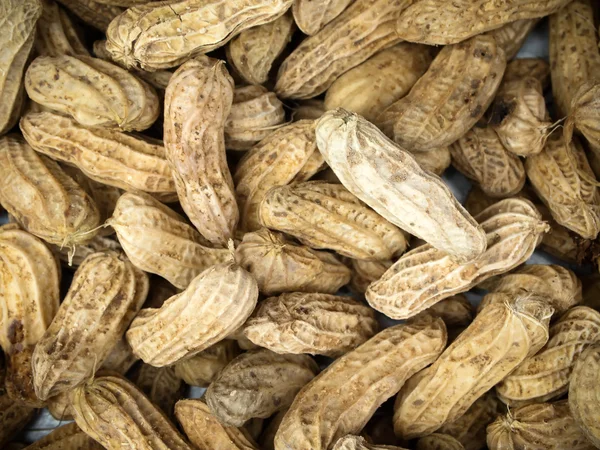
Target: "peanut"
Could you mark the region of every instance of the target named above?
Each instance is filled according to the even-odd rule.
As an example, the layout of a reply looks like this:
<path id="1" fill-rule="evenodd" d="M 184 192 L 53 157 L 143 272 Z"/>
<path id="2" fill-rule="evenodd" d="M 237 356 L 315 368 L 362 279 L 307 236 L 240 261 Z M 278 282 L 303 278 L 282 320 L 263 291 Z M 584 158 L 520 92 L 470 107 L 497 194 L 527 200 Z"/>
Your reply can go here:
<path id="1" fill-rule="evenodd" d="M 451 164 L 451 153 L 448 146 L 437 149 L 433 149 L 426 152 L 411 152 L 412 155 L 423 170 L 429 171 L 440 177 Z"/>
<path id="2" fill-rule="evenodd" d="M 420 438 L 417 443 L 416 450 L 465 450 L 465 448 L 460 442 L 450 435 L 438 433 L 434 433 L 427 436 Z"/>
<path id="3" fill-rule="evenodd" d="M 173 367 L 162 367 L 158 368 L 142 363 L 131 376 L 131 380 L 135 383 L 154 405 L 158 406 L 167 417 L 174 418 L 174 407 L 176 402 L 183 396 L 184 390 L 184 386 L 180 377 L 178 377 Z"/>
<path id="4" fill-rule="evenodd" d="M 96 450 L 102 450 L 105 448 L 86 434 L 74 423 L 70 423 L 56 428 L 50 433 L 27 447 L 28 450 L 73 450 L 77 449 Z"/>
<path id="5" fill-rule="evenodd" d="M 292 7 L 293 17 L 298 26 L 303 33 L 310 36 L 316 34 L 326 25 L 342 13 L 353 0 L 322 0 L 318 1 L 306 0 L 295 0 Z"/>
<path id="6" fill-rule="evenodd" d="M 533 19 L 522 19 L 511 22 L 493 30 L 487 32 L 487 34 L 493 36 L 496 40 L 497 44 L 505 51 L 507 62 L 515 57 L 525 41 L 530 32 L 535 26 L 539 20 Z"/>
<path id="7" fill-rule="evenodd" d="M 352 270 L 351 287 L 357 292 L 363 294 L 365 293 L 370 283 L 377 281 L 392 265 L 392 260 L 384 261 L 367 261 L 351 259 L 350 263 Z"/>
<path id="8" fill-rule="evenodd" d="M 37 23 L 37 31 L 35 45 L 36 53 L 41 56 L 78 55 L 89 56 L 89 53 L 82 42 L 77 30 L 68 15 L 52 0 L 42 0 L 43 11 L 41 16 Z"/>
<path id="9" fill-rule="evenodd" d="M 600 423 L 598 420 L 598 408 L 599 400 L 597 379 L 600 372 L 600 344 L 596 343 L 591 345 L 581 353 L 574 365 L 569 389 L 568 400 L 571 413 L 577 424 L 592 443 L 597 447 L 600 445 Z"/>
<path id="10" fill-rule="evenodd" d="M 123 12 L 123 9 L 119 7 L 106 4 L 93 0 L 56 0 L 62 4 L 85 23 L 101 31 L 106 32 L 110 22 L 116 17 Z"/>
<path id="11" fill-rule="evenodd" d="M 190 358 L 179 361 L 173 366 L 175 370 L 175 374 L 188 384 L 193 386 L 208 387 L 214 380 L 219 372 L 233 360 L 240 352 L 235 340 L 225 339 L 209 347 L 201 352 Z"/>
<path id="12" fill-rule="evenodd" d="M 467 326 L 472 322 L 474 315 L 474 308 L 464 295 L 458 294 L 441 301 L 433 305 L 420 314 L 429 314 L 435 317 L 441 318 L 449 329 L 456 327 L 463 327 Z"/>
<path id="13" fill-rule="evenodd" d="M 124 335 L 114 346 L 100 367 L 101 370 L 113 372 L 123 375 L 129 371 L 129 369 L 140 359 L 134 354 Z"/>
<path id="14" fill-rule="evenodd" d="M 598 154 L 600 147 L 600 114 L 597 112 L 600 107 L 600 82 L 596 81 L 583 84 L 580 89 L 576 92 L 571 104 L 571 111 L 564 128 L 564 135 L 567 142 L 571 141 L 573 132 L 575 128 L 585 137 L 594 153 Z"/>

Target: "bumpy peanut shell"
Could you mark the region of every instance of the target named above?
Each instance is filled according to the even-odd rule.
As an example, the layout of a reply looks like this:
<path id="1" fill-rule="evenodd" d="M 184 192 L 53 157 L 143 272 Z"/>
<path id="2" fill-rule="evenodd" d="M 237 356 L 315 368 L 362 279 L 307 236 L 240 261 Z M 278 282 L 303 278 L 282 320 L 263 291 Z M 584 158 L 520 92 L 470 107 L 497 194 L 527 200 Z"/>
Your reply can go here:
<path id="1" fill-rule="evenodd" d="M 369 444 L 362 436 L 347 435 L 337 440 L 334 446 L 333 445 L 333 450 L 404 450 L 403 448 L 395 446 L 387 446 L 375 445 Z"/>
<path id="2" fill-rule="evenodd" d="M 145 393 L 150 401 L 161 409 L 168 417 L 172 418 L 174 414 L 174 408 L 175 404 L 184 394 L 184 386 L 181 379 L 176 373 L 174 367 L 155 367 L 142 363 L 135 371 L 130 378 L 135 384 L 139 388 Z"/>
<path id="3" fill-rule="evenodd" d="M 85 260 L 75 273 L 71 286 L 56 315 L 35 348 L 32 359 L 35 392 L 40 399 L 44 400 L 59 393 L 70 391 L 76 386 L 88 380 L 100 366 L 123 334 L 141 307 L 147 295 L 149 283 L 147 275 L 133 266 L 125 257 L 117 253 L 94 253 Z"/>
<path id="4" fill-rule="evenodd" d="M 236 341 L 229 339 L 225 339 L 211 346 L 192 357 L 177 362 L 174 366 L 175 374 L 188 384 L 192 386 L 207 387 L 216 377 L 219 372 L 232 360 L 239 354 L 239 349 Z"/>
<path id="5" fill-rule="evenodd" d="M 37 23 L 36 39 L 35 43 L 36 53 L 41 56 L 78 55 L 90 56 L 70 18 L 65 12 L 54 0 L 42 0 L 43 12 Z"/>
<path id="6" fill-rule="evenodd" d="M 92 0 L 56 0 L 87 24 L 101 31 L 106 32 L 109 24 L 114 18 L 123 12 L 122 8 L 112 5 L 105 4 Z"/>
<path id="7" fill-rule="evenodd" d="M 429 317 L 385 329 L 356 349 L 339 358 L 299 392 L 278 429 L 275 439 L 275 450 L 283 450 L 291 448 L 298 450 L 325 450 L 343 436 L 360 432 L 378 407 L 401 388 L 408 378 L 435 360 L 442 351 L 446 343 L 446 331 L 442 320 Z"/>
<path id="8" fill-rule="evenodd" d="M 167 157 L 172 166 L 177 192 L 184 211 L 201 234 L 212 243 L 225 247 L 228 240 L 233 236 L 239 217 L 232 179 L 227 165 L 224 140 L 224 126 L 233 101 L 233 81 L 226 69 L 223 61 L 203 56 L 187 62 L 176 71 L 170 81 L 165 94 L 165 114 L 164 139 Z"/>
<path id="9" fill-rule="evenodd" d="M 106 236 L 96 235 L 90 240 L 76 246 L 74 250 L 68 247 L 61 247 L 60 245 L 50 244 L 50 247 L 60 260 L 74 270 L 84 261 L 86 257 L 93 253 L 110 250 L 122 252 L 122 248 L 117 240 Z"/>
<path id="10" fill-rule="evenodd" d="M 570 141 L 575 128 L 585 137 L 593 151 L 600 148 L 600 114 L 597 112 L 600 107 L 600 84 L 597 80 L 585 84 L 577 91 L 572 101 L 570 114 L 565 124 L 564 135 L 566 140 Z"/>
<path id="11" fill-rule="evenodd" d="M 487 33 L 495 38 L 498 45 L 504 50 L 508 62 L 515 57 L 525 41 L 531 30 L 534 28 L 538 21 L 537 19 L 522 19 L 511 22 L 488 32 Z"/>
<path id="12" fill-rule="evenodd" d="M 356 260 L 352 259 L 350 262 L 352 271 L 351 286 L 353 289 L 359 293 L 364 294 L 368 288 L 369 284 L 379 279 L 392 264 L 392 260 L 384 261 L 370 261 Z"/>
<path id="13" fill-rule="evenodd" d="M 416 450 L 465 450 L 465 447 L 457 440 L 453 437 L 449 435 L 440 433 L 433 433 L 433 434 L 420 438 L 417 443 Z"/>
<path id="14" fill-rule="evenodd" d="M 310 36 L 315 34 L 319 31 L 326 25 L 342 13 L 347 6 L 353 1 L 351 0 L 319 0 L 315 1 L 309 0 L 295 0 L 292 7 L 293 17 L 300 30 L 305 34 Z"/>
<path id="15" fill-rule="evenodd" d="M 598 406 L 600 402 L 600 397 L 598 389 L 598 379 L 600 372 L 600 344 L 597 343 L 590 346 L 583 351 L 575 363 L 573 370 L 568 394 L 570 411 L 577 424 L 582 430 L 587 437 L 596 447 L 600 446 L 600 422 L 598 419 Z"/>
<path id="16" fill-rule="evenodd" d="M 29 450 L 73 450 L 77 449 L 96 450 L 102 450 L 105 448 L 92 438 L 82 431 L 76 423 L 70 423 L 56 428 L 47 435 L 25 448 Z"/>

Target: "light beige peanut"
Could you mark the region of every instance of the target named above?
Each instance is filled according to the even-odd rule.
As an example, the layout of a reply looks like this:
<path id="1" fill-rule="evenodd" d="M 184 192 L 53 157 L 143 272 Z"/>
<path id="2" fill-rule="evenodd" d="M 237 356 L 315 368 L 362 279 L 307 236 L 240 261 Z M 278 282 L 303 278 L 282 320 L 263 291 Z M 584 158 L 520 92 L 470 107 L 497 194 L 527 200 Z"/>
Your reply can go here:
<path id="1" fill-rule="evenodd" d="M 47 435 L 27 447 L 27 450 L 73 450 L 77 449 L 96 450 L 101 450 L 105 448 L 85 433 L 74 423 L 70 423 L 56 428 Z"/>
<path id="2" fill-rule="evenodd" d="M 292 7 L 293 15 L 295 22 L 303 33 L 310 36 L 315 34 L 319 31 L 326 25 L 342 13 L 352 2 L 352 0 L 319 0 L 315 1 L 309 0 L 295 0 Z"/>
<path id="3" fill-rule="evenodd" d="M 357 115 L 340 109 L 326 113 L 317 123 L 317 144 L 325 159 L 347 189 L 392 223 L 406 231 L 429 242 L 437 248 L 448 252 L 458 259 L 471 261 L 486 249 L 484 232 L 458 202 L 440 178 L 421 169 L 415 159 L 384 136 L 376 127 Z"/>
<path id="4" fill-rule="evenodd" d="M 450 297 L 435 304 L 425 310 L 420 314 L 428 314 L 442 319 L 448 329 L 455 327 L 463 327 L 467 326 L 472 322 L 474 315 L 474 308 L 464 295 L 460 294 Z"/>
<path id="5" fill-rule="evenodd" d="M 306 292 L 335 293 L 350 280 L 350 270 L 331 253 L 317 251 L 305 246 L 295 244 L 289 240 L 281 233 L 273 232 L 265 228 L 254 232 L 245 234 L 236 251 L 236 257 L 240 265 L 251 273 L 256 280 L 260 291 L 267 296 L 284 292 Z"/>
<path id="6" fill-rule="evenodd" d="M 229 339 L 224 339 L 190 358 L 179 361 L 174 366 L 175 374 L 188 384 L 193 386 L 206 387 L 214 380 L 219 372 L 240 353 L 237 343 L 233 340 Z"/>
<path id="7" fill-rule="evenodd" d="M 298 101 L 296 103 L 297 107 L 293 108 L 292 115 L 292 121 L 307 120 L 315 120 L 319 118 L 326 111 L 323 100 L 315 99 L 310 99 L 306 100 Z"/>
<path id="8" fill-rule="evenodd" d="M 76 56 L 61 55 L 54 57 L 40 56 L 33 61 L 26 72 L 24 83 L 28 95 L 32 100 L 60 113 L 69 115 L 82 125 L 92 127 L 119 128 L 127 131 L 148 129 L 159 116 L 159 99 L 153 87 L 118 66 L 100 59 L 80 55 Z"/>
<path id="9" fill-rule="evenodd" d="M 394 446 L 387 446 L 375 445 L 369 444 L 362 436 L 347 435 L 337 440 L 334 446 L 333 445 L 333 450 L 405 450 L 400 447 Z"/>
<path id="10" fill-rule="evenodd" d="M 504 50 L 507 62 L 516 56 L 529 34 L 538 22 L 536 19 L 522 19 L 520 20 L 512 21 L 500 27 L 486 33 L 492 36 L 496 39 L 497 44 Z"/>
<path id="11" fill-rule="evenodd" d="M 124 335 L 114 346 L 100 367 L 100 369 L 125 375 L 129 370 L 139 359 L 133 352 Z"/>
<path id="12" fill-rule="evenodd" d="M 420 438 L 417 443 L 416 450 L 465 450 L 465 447 L 458 440 L 451 436 L 446 434 L 438 433 L 434 433 L 427 436 Z"/>
<path id="13" fill-rule="evenodd" d="M 48 410 L 53 417 L 60 422 L 61 421 L 73 420 L 72 409 L 71 407 L 70 394 L 69 392 L 64 392 L 46 400 L 45 405 Z"/>
<path id="14" fill-rule="evenodd" d="M 119 241 L 128 257 L 134 265 L 147 272 L 158 274 L 180 289 L 184 289 L 202 271 L 229 258 L 229 251 L 225 249 L 215 249 L 208 247 L 208 243 L 183 217 L 150 196 L 139 193 L 125 193 L 119 199 L 112 218 L 108 222 L 116 231 Z"/>
<path id="15" fill-rule="evenodd" d="M 449 147 L 442 147 L 438 149 L 433 149 L 426 152 L 413 152 L 411 153 L 414 158 L 421 167 L 423 169 L 431 172 L 440 177 L 451 164 L 451 153 Z"/>
<path id="16" fill-rule="evenodd" d="M 224 126 L 233 101 L 233 82 L 222 61 L 203 56 L 184 63 L 175 73 L 170 81 L 165 94 L 165 114 L 164 139 L 167 157 L 173 169 L 173 174 L 178 195 L 184 211 L 201 234 L 212 243 L 225 247 L 228 241 L 233 235 L 239 219 L 238 207 L 235 199 L 233 183 L 226 159 L 224 136 Z"/>
<path id="17" fill-rule="evenodd" d="M 113 20 L 107 30 L 107 49 L 116 61 L 120 61 L 127 67 L 135 67 L 150 71 L 178 66 L 189 59 L 208 52 L 222 46 L 244 30 L 270 22 L 284 14 L 291 5 L 292 0 L 238 0 L 232 1 L 212 0 L 208 2 L 199 0 L 178 0 L 167 3 L 153 3 L 131 7 Z"/>
<path id="18" fill-rule="evenodd" d="M 307 182 L 288 186 L 275 187 L 268 191 L 260 205 L 260 220 L 264 226 L 290 234 L 309 247 L 320 249 L 330 249 L 350 258 L 369 260 L 387 260 L 396 255 L 402 254 L 406 248 L 407 243 L 402 231 L 368 208 L 341 185 L 318 182 Z"/>
<path id="19" fill-rule="evenodd" d="M 598 419 L 598 406 L 600 402 L 600 397 L 598 389 L 598 377 L 600 373 L 600 343 L 595 343 L 583 351 L 575 363 L 573 370 L 569 388 L 568 398 L 570 411 L 577 424 L 589 440 L 597 447 L 600 445 L 600 422 Z"/>
<path id="20" fill-rule="evenodd" d="M 281 354 L 317 354 L 336 357 L 357 347 L 377 333 L 379 327 L 373 309 L 349 297 L 320 294 L 289 293 L 276 297 L 272 297 L 262 301 L 244 327 L 244 335 L 255 344 Z"/>
<path id="21" fill-rule="evenodd" d="M 358 292 L 364 294 L 368 288 L 369 284 L 379 279 L 392 265 L 392 260 L 384 261 L 365 261 L 352 259 L 350 261 L 352 272 L 352 277 L 350 283 L 353 289 Z"/>
<path id="22" fill-rule="evenodd" d="M 97 252 L 113 250 L 114 251 L 123 251 L 118 241 L 109 237 L 97 235 L 90 240 L 81 244 L 78 244 L 74 249 L 54 244 L 49 245 L 51 249 L 58 257 L 61 262 L 68 264 L 69 267 L 78 267 L 85 259 L 89 255 Z"/>
<path id="23" fill-rule="evenodd" d="M 134 383 L 148 398 L 153 404 L 157 406 L 170 418 L 174 418 L 174 408 L 175 404 L 184 394 L 184 386 L 181 379 L 176 373 L 174 367 L 155 367 L 142 363 L 135 371 L 130 378 Z"/>
<path id="24" fill-rule="evenodd" d="M 580 89 L 576 92 L 571 104 L 571 110 L 570 114 L 567 118 L 564 129 L 564 135 L 567 142 L 571 141 L 573 132 L 575 128 L 583 135 L 589 143 L 592 152 L 597 153 L 600 146 L 600 114 L 597 112 L 600 107 L 600 81 L 594 80 L 595 81 L 583 84 Z"/>
<path id="25" fill-rule="evenodd" d="M 75 27 L 70 18 L 65 12 L 54 0 L 42 0 L 43 12 L 37 23 L 35 47 L 38 56 L 80 55 L 89 56 L 89 53 L 85 47 Z"/>
<path id="26" fill-rule="evenodd" d="M 279 57 L 289 43 L 296 28 L 292 15 L 288 12 L 275 20 L 243 31 L 236 37 L 230 41 L 226 48 L 227 60 L 244 81 L 252 85 L 260 85 L 266 83 L 275 60 Z"/>
<path id="27" fill-rule="evenodd" d="M 550 73 L 551 71 L 549 63 L 545 60 L 541 58 L 520 58 L 512 61 L 507 65 L 505 73 L 504 72 L 503 82 L 512 82 L 523 78 L 532 77 L 536 79 L 541 83 L 543 88 L 547 88 L 550 83 Z"/>
<path id="28" fill-rule="evenodd" d="M 92 254 L 83 262 L 76 272 L 68 292 L 52 322 L 39 341 L 33 353 L 32 362 L 35 392 L 40 399 L 44 400 L 60 393 L 70 391 L 76 386 L 88 380 L 100 366 L 121 337 L 141 307 L 147 295 L 149 283 L 146 274 L 136 268 L 122 255 L 112 252 Z"/>
<path id="29" fill-rule="evenodd" d="M 406 439 L 421 437 L 436 431 L 444 424 L 453 422 L 464 414 L 475 401 L 513 370 L 528 357 L 536 353 L 548 341 L 548 325 L 553 309 L 542 300 L 525 297 L 518 297 L 500 304 L 493 304 L 483 310 L 466 329 L 421 376 L 415 384 L 401 393 L 397 402 L 394 415 L 394 429 L 396 434 Z"/>
<path id="30" fill-rule="evenodd" d="M 112 5 L 105 4 L 92 0 L 56 0 L 87 24 L 101 31 L 106 32 L 109 24 L 113 19 L 123 12 L 122 8 Z"/>
<path id="31" fill-rule="evenodd" d="M 135 354 L 148 364 L 160 367 L 170 365 L 200 352 L 226 337 L 241 326 L 250 315 L 257 303 L 258 289 L 256 282 L 249 273 L 235 263 L 232 256 L 231 261 L 213 266 L 196 276 L 184 291 L 170 298 L 159 308 L 142 309 L 125 335 Z"/>

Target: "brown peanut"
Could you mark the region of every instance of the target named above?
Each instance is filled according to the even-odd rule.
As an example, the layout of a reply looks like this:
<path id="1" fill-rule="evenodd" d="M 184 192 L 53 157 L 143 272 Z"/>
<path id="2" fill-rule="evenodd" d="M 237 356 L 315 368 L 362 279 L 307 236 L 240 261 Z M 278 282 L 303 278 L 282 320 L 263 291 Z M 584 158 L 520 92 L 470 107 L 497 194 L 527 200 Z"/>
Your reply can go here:
<path id="1" fill-rule="evenodd" d="M 109 24 L 113 19 L 123 12 L 123 9 L 119 7 L 102 3 L 94 0 L 56 0 L 62 4 L 85 23 L 101 31 L 106 32 Z"/>
<path id="2" fill-rule="evenodd" d="M 595 343 L 583 351 L 575 363 L 573 370 L 569 388 L 568 400 L 571 413 L 577 424 L 592 443 L 597 447 L 600 445 L 600 422 L 598 419 L 598 408 L 600 396 L 598 394 L 598 377 L 600 373 L 600 343 Z"/>
<path id="3" fill-rule="evenodd" d="M 177 374 L 173 367 L 155 367 L 142 363 L 135 371 L 130 378 L 143 393 L 145 393 L 149 400 L 163 411 L 167 417 L 174 418 L 174 408 L 175 404 L 184 394 L 184 386 L 181 379 Z"/>
<path id="4" fill-rule="evenodd" d="M 192 357 L 177 362 L 174 366 L 175 374 L 188 384 L 193 386 L 206 387 L 213 382 L 219 372 L 233 360 L 240 352 L 235 340 L 225 339 L 211 346 Z"/>
<path id="5" fill-rule="evenodd" d="M 96 450 L 102 450 L 105 448 L 82 431 L 76 423 L 70 423 L 56 428 L 46 436 L 38 440 L 25 448 L 28 450 L 73 450 L 77 449 Z"/>
<path id="6" fill-rule="evenodd" d="M 89 56 L 89 53 L 82 42 L 77 30 L 68 15 L 52 0 L 42 0 L 43 11 L 41 16 L 37 23 L 37 29 L 35 45 L 36 53 L 40 56 L 79 55 Z"/>

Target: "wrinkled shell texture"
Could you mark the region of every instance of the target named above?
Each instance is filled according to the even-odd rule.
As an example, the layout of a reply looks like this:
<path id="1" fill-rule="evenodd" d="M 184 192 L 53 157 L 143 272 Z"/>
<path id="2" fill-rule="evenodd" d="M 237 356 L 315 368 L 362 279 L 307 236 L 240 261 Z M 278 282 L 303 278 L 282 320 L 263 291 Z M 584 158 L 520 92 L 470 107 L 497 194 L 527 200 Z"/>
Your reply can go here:
<path id="1" fill-rule="evenodd" d="M 78 55 L 89 56 L 89 54 L 70 18 L 65 12 L 54 0 L 42 0 L 43 12 L 37 23 L 36 39 L 35 46 L 38 56 Z"/>
<path id="2" fill-rule="evenodd" d="M 564 130 L 567 141 L 571 140 L 574 127 L 584 135 L 593 151 L 597 153 L 600 146 L 600 114 L 597 112 L 600 107 L 600 82 L 596 81 L 584 84 L 576 94 L 571 104 L 572 108 L 571 114 L 567 119 Z"/>
<path id="3" fill-rule="evenodd" d="M 569 402 L 570 410 L 576 422 L 591 442 L 597 447 L 600 445 L 600 423 L 598 419 L 598 407 L 600 404 L 600 391 L 598 387 L 598 378 L 600 374 L 600 344 L 597 343 L 588 347 L 580 356 L 575 364 L 569 388 Z"/>
<path id="4" fill-rule="evenodd" d="M 176 375 L 188 384 L 194 386 L 207 387 L 216 377 L 219 372 L 232 360 L 239 354 L 239 349 L 235 340 L 227 339 L 219 342 L 192 357 L 180 361 L 174 365 Z"/>
<path id="5" fill-rule="evenodd" d="M 307 35 L 314 35 L 330 22 L 343 12 L 346 7 L 353 1 L 351 0 L 323 0 L 319 1 L 305 0 L 295 0 L 292 7 L 293 17 L 296 23 L 302 32 Z"/>

